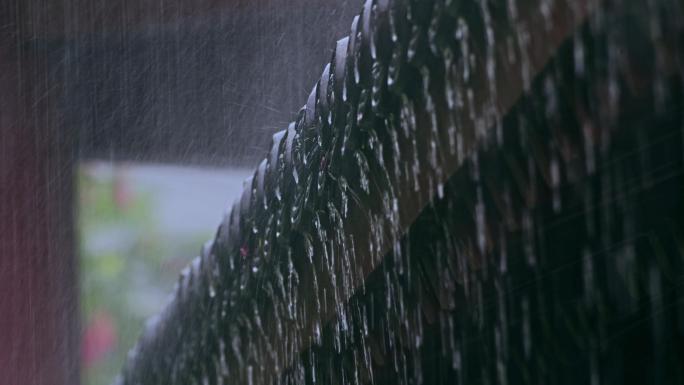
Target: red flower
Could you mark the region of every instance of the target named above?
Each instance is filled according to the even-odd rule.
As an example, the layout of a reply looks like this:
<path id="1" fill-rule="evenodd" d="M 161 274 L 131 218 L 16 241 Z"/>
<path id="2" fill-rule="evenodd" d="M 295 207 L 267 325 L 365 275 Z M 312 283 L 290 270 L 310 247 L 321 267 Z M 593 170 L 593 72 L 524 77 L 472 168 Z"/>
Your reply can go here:
<path id="1" fill-rule="evenodd" d="M 110 314 L 105 311 L 98 311 L 92 317 L 83 334 L 81 350 L 82 350 L 82 361 L 85 367 L 90 367 L 104 358 L 106 354 L 113 350 L 117 339 L 116 330 L 114 323 Z"/>

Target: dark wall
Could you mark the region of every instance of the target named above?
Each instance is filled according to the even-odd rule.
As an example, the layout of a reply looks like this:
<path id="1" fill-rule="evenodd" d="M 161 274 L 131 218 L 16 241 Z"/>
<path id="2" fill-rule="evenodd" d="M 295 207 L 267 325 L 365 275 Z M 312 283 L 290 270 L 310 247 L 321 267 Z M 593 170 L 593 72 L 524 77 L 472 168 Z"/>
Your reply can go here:
<path id="1" fill-rule="evenodd" d="M 55 60 L 64 64 L 65 90 L 62 108 L 66 111 L 67 129 L 77 131 L 83 158 L 94 158 L 192 163 L 215 165 L 252 165 L 263 154 L 273 133 L 284 128 L 292 121 L 320 74 L 320 70 L 329 59 L 336 40 L 347 34 L 352 16 L 362 7 L 358 0 L 282 1 L 253 1 L 242 0 L 219 5 L 206 12 L 169 20 L 161 15 L 169 12 L 159 9 L 158 22 L 152 16 L 142 23 L 127 23 L 127 16 L 119 16 L 120 25 L 103 25 L 53 44 L 64 44 Z"/>

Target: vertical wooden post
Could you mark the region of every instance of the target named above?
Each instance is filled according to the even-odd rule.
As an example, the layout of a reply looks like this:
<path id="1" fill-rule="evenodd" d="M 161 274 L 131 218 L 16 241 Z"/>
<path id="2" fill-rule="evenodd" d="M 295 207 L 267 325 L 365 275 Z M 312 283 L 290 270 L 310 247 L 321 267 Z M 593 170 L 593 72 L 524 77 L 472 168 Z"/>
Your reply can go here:
<path id="1" fill-rule="evenodd" d="M 49 64 L 48 47 L 31 47 L 25 36 L 26 23 L 18 22 L 21 5 L 5 3 L 0 9 L 11 21 L 1 24 L 0 37 L 0 383 L 17 385 L 32 384 L 49 384 L 62 385 L 79 383 L 78 362 L 78 313 L 77 266 L 74 243 L 74 160 L 71 139 L 60 123 L 57 105 L 58 82 Z"/>

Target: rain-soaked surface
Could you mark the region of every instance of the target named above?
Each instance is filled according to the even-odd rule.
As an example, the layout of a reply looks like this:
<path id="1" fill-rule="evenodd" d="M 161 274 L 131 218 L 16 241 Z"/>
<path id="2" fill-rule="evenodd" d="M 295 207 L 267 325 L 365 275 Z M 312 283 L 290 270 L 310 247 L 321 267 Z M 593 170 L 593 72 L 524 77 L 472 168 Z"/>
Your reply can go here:
<path id="1" fill-rule="evenodd" d="M 17 3 L 1 8 L 14 19 L 30 14 L 29 22 L 10 24 L 1 80 L 20 97 L 0 92 L 3 130 L 1 192 L 10 197 L 1 217 L 4 286 L 3 322 L 9 348 L 0 345 L 0 369 L 7 369 L 14 383 L 48 383 L 47 377 L 66 383 L 78 377 L 75 263 L 70 254 L 71 164 L 83 158 L 171 161 L 186 164 L 249 165 L 253 172 L 228 210 L 215 209 L 222 219 L 215 234 L 182 272 L 162 311 L 149 319 L 114 384 L 543 384 L 684 383 L 684 117 L 682 113 L 684 4 L 675 0 L 630 1 L 574 0 L 368 0 L 356 2 L 202 2 L 195 9 L 124 1 L 119 5 L 67 3 L 62 40 L 38 39 L 53 34 L 50 24 L 40 34 L 41 13 Z M 84 29 L 69 18 L 83 13 L 102 23 Z M 135 23 L 139 27 L 107 29 L 107 23 Z M 28 135 L 16 122 L 29 125 Z"/>

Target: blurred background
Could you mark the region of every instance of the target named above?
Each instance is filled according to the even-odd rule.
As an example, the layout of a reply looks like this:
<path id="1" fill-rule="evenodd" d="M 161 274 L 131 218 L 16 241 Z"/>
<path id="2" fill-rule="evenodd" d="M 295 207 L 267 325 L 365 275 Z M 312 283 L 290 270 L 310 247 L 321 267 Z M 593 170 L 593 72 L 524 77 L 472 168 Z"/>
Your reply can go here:
<path id="1" fill-rule="evenodd" d="M 215 232 L 222 215 L 269 146 L 272 135 L 294 119 L 331 54 L 336 40 L 348 33 L 352 17 L 362 6 L 358 0 L 335 0 L 0 0 L 0 294 L 0 371 L 3 384 L 110 384 L 142 328 L 145 318 L 159 311 L 181 268 Z"/>
<path id="2" fill-rule="evenodd" d="M 81 352 L 83 384 L 109 384 L 121 369 L 127 353 L 139 336 L 146 319 L 160 311 L 171 291 L 180 271 L 198 251 L 203 243 L 212 238 L 221 220 L 221 208 L 241 194 L 243 180 L 252 173 L 250 169 L 216 169 L 125 163 L 86 162 L 80 165 L 78 172 L 79 235 L 80 241 L 81 272 L 80 279 L 82 319 Z"/>

